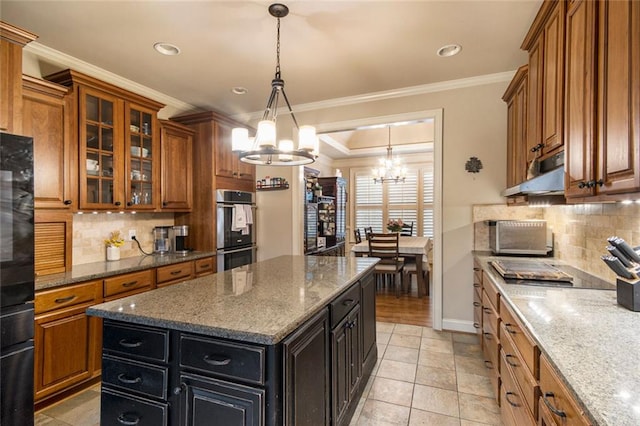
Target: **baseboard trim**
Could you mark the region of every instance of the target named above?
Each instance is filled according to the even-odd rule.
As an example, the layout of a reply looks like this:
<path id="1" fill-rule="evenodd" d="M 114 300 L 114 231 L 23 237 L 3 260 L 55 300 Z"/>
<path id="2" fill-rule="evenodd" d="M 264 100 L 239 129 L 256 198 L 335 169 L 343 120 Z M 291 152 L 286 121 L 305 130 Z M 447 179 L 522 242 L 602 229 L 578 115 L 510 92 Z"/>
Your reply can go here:
<path id="1" fill-rule="evenodd" d="M 454 319 L 449 319 L 443 318 L 442 324 L 443 330 L 460 332 L 471 333 L 476 333 L 476 329 L 475 329 L 472 321 L 466 321 Z"/>

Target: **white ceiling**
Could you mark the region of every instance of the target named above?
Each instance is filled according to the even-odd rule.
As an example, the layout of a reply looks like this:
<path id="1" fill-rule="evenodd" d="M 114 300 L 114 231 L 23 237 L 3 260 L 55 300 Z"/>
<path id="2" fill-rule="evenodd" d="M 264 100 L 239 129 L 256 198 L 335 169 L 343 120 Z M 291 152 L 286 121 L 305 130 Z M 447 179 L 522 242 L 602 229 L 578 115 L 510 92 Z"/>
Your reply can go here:
<path id="1" fill-rule="evenodd" d="M 520 44 L 540 5 L 541 0 L 465 1 L 315 1 L 288 1 L 289 15 L 281 20 L 281 68 L 287 94 L 295 110 L 296 105 L 515 70 L 527 60 L 526 53 L 520 50 Z M 202 109 L 215 110 L 231 115 L 255 113 L 264 109 L 275 69 L 276 19 L 269 15 L 267 8 L 271 1 L 115 1 L 61 1 L 1 0 L 0 19 L 37 34 L 39 43 Z M 160 41 L 172 43 L 181 48 L 179 56 L 162 56 L 152 49 L 153 44 Z M 442 59 L 436 55 L 437 48 L 450 43 L 462 44 L 463 50 L 459 55 Z M 230 93 L 235 86 L 247 87 L 248 94 L 240 96 Z"/>

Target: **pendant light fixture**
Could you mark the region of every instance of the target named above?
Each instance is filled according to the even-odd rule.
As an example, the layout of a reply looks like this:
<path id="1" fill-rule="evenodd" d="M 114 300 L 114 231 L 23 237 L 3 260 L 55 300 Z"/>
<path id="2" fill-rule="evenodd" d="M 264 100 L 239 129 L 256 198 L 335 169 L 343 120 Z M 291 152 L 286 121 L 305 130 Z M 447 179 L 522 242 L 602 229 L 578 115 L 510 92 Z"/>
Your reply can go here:
<path id="1" fill-rule="evenodd" d="M 288 7 L 283 4 L 276 3 L 269 6 L 269 13 L 277 19 L 276 69 L 274 78 L 271 83 L 272 89 L 262 119 L 258 124 L 257 132 L 254 138 L 249 138 L 247 128 L 233 128 L 232 133 L 232 150 L 238 153 L 240 161 L 252 164 L 261 165 L 288 166 L 308 164 L 314 162 L 318 155 L 318 140 L 314 126 L 299 126 L 284 89 L 284 81 L 281 77 L 280 62 L 280 19 L 288 15 L 289 11 Z M 296 150 L 292 139 L 282 139 L 276 147 L 276 122 L 280 97 L 282 97 L 287 106 L 298 132 L 298 145 Z"/>
<path id="2" fill-rule="evenodd" d="M 406 167 L 402 166 L 398 158 L 393 158 L 391 143 L 391 126 L 388 126 L 388 145 L 386 158 L 379 160 L 380 166 L 373 169 L 373 178 L 375 183 L 386 183 L 391 182 L 398 183 L 400 182 L 404 184 L 406 172 Z"/>

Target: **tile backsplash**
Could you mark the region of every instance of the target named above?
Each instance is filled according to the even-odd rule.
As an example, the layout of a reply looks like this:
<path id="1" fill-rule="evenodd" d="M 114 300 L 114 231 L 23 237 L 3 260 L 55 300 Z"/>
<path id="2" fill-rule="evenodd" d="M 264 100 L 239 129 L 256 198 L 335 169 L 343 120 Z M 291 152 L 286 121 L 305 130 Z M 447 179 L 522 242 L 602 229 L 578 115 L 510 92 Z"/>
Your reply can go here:
<path id="1" fill-rule="evenodd" d="M 136 230 L 136 238 L 140 243 L 143 250 L 148 253 L 153 252 L 153 228 L 157 226 L 170 226 L 174 224 L 174 213 L 147 213 L 125 214 L 113 214 L 99 213 L 97 214 L 75 214 L 73 221 L 73 265 L 104 261 L 106 257 L 106 248 L 103 241 L 114 231 L 118 231 L 127 240 L 130 228 Z M 135 241 L 126 241 L 121 248 L 121 258 L 138 256 L 142 255 Z"/>
<path id="2" fill-rule="evenodd" d="M 554 234 L 554 251 L 556 257 L 592 274 L 611 281 L 616 280 L 614 275 L 599 257 L 606 254 L 607 237 L 614 235 L 622 237 L 634 247 L 640 245 L 640 204 L 607 204 L 556 205 L 544 208 L 533 208 L 524 206 L 510 207 L 503 205 L 477 205 L 473 207 L 474 233 L 474 250 L 488 250 L 488 228 L 483 221 L 487 219 L 545 219 Z"/>

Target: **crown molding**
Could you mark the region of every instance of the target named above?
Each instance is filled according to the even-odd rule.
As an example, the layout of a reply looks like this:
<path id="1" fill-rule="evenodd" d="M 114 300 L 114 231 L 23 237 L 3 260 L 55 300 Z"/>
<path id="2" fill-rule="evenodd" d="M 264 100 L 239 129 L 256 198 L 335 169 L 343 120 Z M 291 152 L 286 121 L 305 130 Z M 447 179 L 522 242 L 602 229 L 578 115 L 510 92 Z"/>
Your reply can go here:
<path id="1" fill-rule="evenodd" d="M 421 95 L 464 88 L 511 81 L 516 71 L 516 70 L 446 81 L 389 90 L 327 100 L 296 105 L 293 106 L 294 113 L 309 111 L 327 109 L 369 102 L 379 101 L 397 98 Z M 233 118 L 242 122 L 247 122 L 260 119 L 265 111 L 256 111 L 256 112 L 233 115 Z M 282 107 L 278 109 L 278 114 L 285 114 L 289 113 L 287 108 Z"/>
<path id="2" fill-rule="evenodd" d="M 51 62 L 56 65 L 76 70 L 117 86 L 152 99 L 182 111 L 192 111 L 201 109 L 192 105 L 135 82 L 127 79 L 69 55 L 46 46 L 37 42 L 32 42 L 25 46 L 24 51 Z"/>

